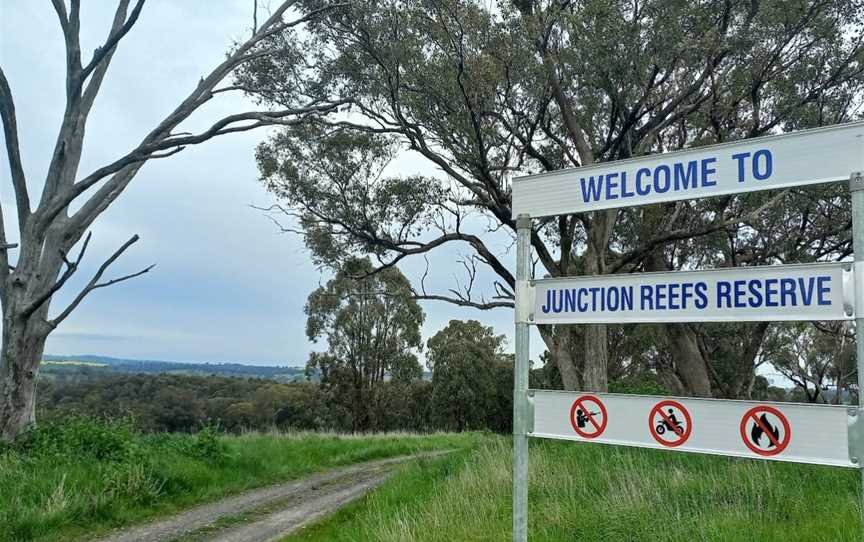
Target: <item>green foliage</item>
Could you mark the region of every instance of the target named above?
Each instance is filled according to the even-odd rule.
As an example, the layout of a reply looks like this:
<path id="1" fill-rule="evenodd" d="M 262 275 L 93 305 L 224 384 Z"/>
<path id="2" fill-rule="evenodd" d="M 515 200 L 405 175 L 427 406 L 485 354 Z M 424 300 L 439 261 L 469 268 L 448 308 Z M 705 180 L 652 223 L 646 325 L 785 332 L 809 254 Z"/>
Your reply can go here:
<path id="1" fill-rule="evenodd" d="M 282 542 L 311 541 L 337 541 L 386 540 L 388 536 L 394 536 L 397 528 L 392 518 L 402 517 L 434 499 L 435 492 L 440 490 L 455 477 L 459 476 L 472 461 L 471 454 L 486 448 L 488 442 L 502 437 L 492 437 L 482 440 L 480 446 L 468 448 L 437 458 L 414 461 L 399 468 L 398 472 L 381 487 L 361 500 L 343 507 L 319 523 L 313 524 Z"/>
<path id="2" fill-rule="evenodd" d="M 69 416 L 61 420 L 50 420 L 41 424 L 11 445 L 9 451 L 29 457 L 42 458 L 71 457 L 107 462 L 117 462 L 132 461 L 139 458 L 140 451 L 135 441 L 136 434 L 130 419 L 113 422 L 108 422 L 82 416 Z"/>
<path id="3" fill-rule="evenodd" d="M 645 377 L 640 379 L 628 379 L 613 381 L 609 382 L 609 391 L 613 393 L 648 395 L 653 395 L 666 396 L 670 395 L 670 391 L 658 382 L 655 378 Z"/>
<path id="4" fill-rule="evenodd" d="M 519 173 L 534 173 L 849 121 L 859 117 L 864 85 L 864 4 L 861 0 L 732 2 L 667 0 L 615 1 L 611 0 L 487 2 L 471 0 L 358 0 L 329 11 L 309 27 L 309 53 L 301 63 L 298 49 L 244 65 L 238 77 L 253 96 L 274 107 L 285 107 L 286 96 L 309 88 L 322 99 L 349 99 L 345 111 L 279 132 L 257 150 L 262 181 L 298 220 L 315 262 L 338 269 L 346 260 L 370 255 L 375 263 L 388 265 L 459 242 L 473 251 L 466 259 L 484 264 L 492 273 L 472 274 L 464 281 L 481 293 L 471 297 L 457 287 L 433 295 L 459 304 L 485 306 L 484 300 L 513 288 L 512 270 L 503 249 L 514 236 L 510 180 Z M 626 209 L 612 214 L 571 215 L 538 223 L 532 242 L 539 256 L 535 276 L 743 266 L 839 259 L 851 253 L 848 197 L 842 184 Z M 579 375 L 601 374 L 607 366 L 612 379 L 629 377 L 629 372 L 656 372 L 671 391 L 743 398 L 754 394 L 756 358 L 767 329 L 757 322 L 724 325 L 608 326 L 610 337 L 557 328 L 546 336 L 570 386 L 580 386 Z M 387 167 L 395 156 L 423 161 L 416 172 L 433 167 L 441 174 L 393 176 Z M 297 5 L 311 13 L 328 3 L 308 0 Z"/>
<path id="5" fill-rule="evenodd" d="M 268 429 L 272 427 L 300 429 L 328 428 L 320 410 L 321 397 L 318 386 L 310 382 L 295 382 L 284 384 L 262 379 L 246 379 L 211 376 L 98 374 L 85 379 L 40 381 L 37 397 L 40 419 L 50 421 L 59 416 L 64 424 L 67 413 L 112 418 L 128 418 L 135 427 L 148 432 L 170 431 L 195 432 L 214 424 L 228 432 L 239 432 L 245 429 Z"/>
<path id="6" fill-rule="evenodd" d="M 307 336 L 314 341 L 326 337 L 328 348 L 326 353 L 311 353 L 306 369 L 319 372 L 322 390 L 329 403 L 336 405 L 335 420 L 340 427 L 348 421 L 352 430 L 363 431 L 380 427 L 385 416 L 384 383 L 388 379 L 396 386 L 404 386 L 421 375 L 421 366 L 412 350 L 421 348 L 420 326 L 426 316 L 412 295 L 409 282 L 395 266 L 374 273 L 371 261 L 367 260 L 347 260 L 333 279 L 310 294 L 305 309 L 307 316 Z"/>
<path id="7" fill-rule="evenodd" d="M 420 176 L 392 177 L 380 175 L 398 150 L 392 137 L 327 129 L 315 124 L 305 124 L 290 128 L 257 147 L 256 156 L 263 181 L 268 189 L 291 205 L 311 204 L 307 212 L 300 214 L 305 239 L 314 263 L 340 270 L 359 256 L 386 254 L 380 242 L 396 242 L 405 237 L 422 233 L 432 221 L 432 209 L 443 199 L 443 189 L 434 179 Z M 320 220 L 320 216 L 341 216 L 357 235 L 350 235 L 338 224 Z"/>
<path id="8" fill-rule="evenodd" d="M 529 475 L 529 540 L 556 542 L 564 540 L 649 542 L 708 541 L 739 542 L 858 542 L 863 528 L 860 510 L 858 470 L 727 458 L 653 450 L 538 440 L 531 442 L 531 467 Z M 407 468 L 362 502 L 288 539 L 284 542 L 373 540 L 382 542 L 506 541 L 511 534 L 511 440 L 498 437 L 471 454 Z"/>
<path id="9" fill-rule="evenodd" d="M 82 380 L 62 381 L 40 381 L 38 404 L 40 419 L 51 425 L 69 423 L 69 414 L 110 419 L 124 419 L 124 423 L 145 432 L 183 431 L 206 435 L 217 427 L 220 431 L 238 433 L 247 430 L 329 430 L 350 431 L 353 427 L 351 417 L 343 402 L 328 400 L 329 393 L 312 381 L 283 384 L 266 380 L 176 375 L 106 375 L 102 374 Z M 394 379 L 379 383 L 375 389 L 380 402 L 374 430 L 413 430 L 424 431 L 436 429 L 429 416 L 430 382 L 420 380 L 416 374 L 410 380 Z M 177 405 L 158 400 L 167 397 L 177 398 L 186 410 L 178 409 Z"/>
<path id="10" fill-rule="evenodd" d="M 484 437 L 477 434 L 424 436 L 401 434 L 346 437 L 333 434 L 297 434 L 247 435 L 240 437 L 220 436 L 212 426 L 194 435 L 162 433 L 148 435 L 137 432 L 125 421 L 109 422 L 81 417 L 42 424 L 29 438 L 0 450 L 0 541 L 89 539 L 112 528 L 144 520 L 247 489 L 294 478 L 318 470 L 363 461 L 433 449 L 458 449 L 474 445 Z"/>
<path id="11" fill-rule="evenodd" d="M 229 459 L 229 452 L 226 443 L 220 438 L 220 434 L 215 426 L 206 426 L 205 428 L 188 438 L 172 438 L 166 439 L 163 443 L 164 446 L 171 447 L 180 453 L 189 457 L 215 463 L 224 462 Z"/>
<path id="12" fill-rule="evenodd" d="M 451 320 L 446 327 L 429 339 L 427 363 L 432 372 L 432 403 L 433 419 L 442 428 L 459 431 L 487 428 L 503 432 L 509 428 L 512 408 L 512 396 L 513 360 L 504 358 L 502 349 L 505 339 L 504 335 L 494 335 L 493 329 L 473 320 L 465 321 Z M 498 415 L 502 411 L 507 415 Z"/>
<path id="13" fill-rule="evenodd" d="M 793 382 L 801 397 L 808 402 L 826 402 L 828 398 L 825 393 L 830 382 L 841 393 L 845 390 L 851 392 L 857 376 L 857 366 L 855 360 L 855 347 L 852 329 L 844 322 L 822 322 L 815 324 L 800 322 L 775 324 L 767 335 L 763 348 L 763 357 L 767 361 L 784 376 Z"/>

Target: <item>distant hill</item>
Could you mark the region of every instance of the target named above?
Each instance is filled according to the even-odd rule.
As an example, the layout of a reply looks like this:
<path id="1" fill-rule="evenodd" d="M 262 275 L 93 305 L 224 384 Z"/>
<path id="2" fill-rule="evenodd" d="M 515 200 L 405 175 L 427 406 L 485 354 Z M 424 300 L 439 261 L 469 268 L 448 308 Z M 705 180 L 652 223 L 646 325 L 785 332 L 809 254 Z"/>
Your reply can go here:
<path id="1" fill-rule="evenodd" d="M 94 355 L 79 355 L 69 356 L 45 355 L 43 358 L 42 373 L 77 373 L 83 371 L 92 374 L 102 372 L 143 374 L 166 373 L 198 375 L 215 375 L 248 378 L 262 378 L 286 382 L 306 379 L 304 367 L 246 365 L 239 363 L 195 363 L 171 361 L 125 359 Z"/>

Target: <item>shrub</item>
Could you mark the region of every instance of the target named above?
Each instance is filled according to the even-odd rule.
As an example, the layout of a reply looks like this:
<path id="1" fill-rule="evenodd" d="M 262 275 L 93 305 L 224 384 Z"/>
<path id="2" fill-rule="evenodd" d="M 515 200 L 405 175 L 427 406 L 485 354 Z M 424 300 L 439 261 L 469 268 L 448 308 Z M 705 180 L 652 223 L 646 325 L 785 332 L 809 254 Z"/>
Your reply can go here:
<path id="1" fill-rule="evenodd" d="M 159 448 L 172 451 L 181 455 L 214 463 L 222 463 L 230 457 L 227 445 L 220 438 L 220 432 L 218 426 L 208 425 L 192 436 L 180 434 L 161 433 L 147 437 L 148 442 Z"/>
<path id="2" fill-rule="evenodd" d="M 648 375 L 636 378 L 630 378 L 609 382 L 609 391 L 613 393 L 648 395 L 670 395 L 670 391 L 664 386 Z"/>
<path id="3" fill-rule="evenodd" d="M 109 421 L 80 416 L 71 416 L 61 420 L 53 420 L 41 424 L 10 446 L 12 449 L 25 457 L 37 458 L 48 457 L 68 457 L 87 458 L 109 462 L 119 462 L 139 458 L 140 449 L 137 443 L 138 435 L 130 420 Z"/>

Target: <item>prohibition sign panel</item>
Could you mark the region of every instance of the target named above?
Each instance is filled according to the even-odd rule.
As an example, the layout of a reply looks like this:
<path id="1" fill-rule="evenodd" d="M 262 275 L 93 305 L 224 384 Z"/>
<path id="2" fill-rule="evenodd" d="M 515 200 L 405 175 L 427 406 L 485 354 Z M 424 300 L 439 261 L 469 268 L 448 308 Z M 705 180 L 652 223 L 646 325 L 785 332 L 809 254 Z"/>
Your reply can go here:
<path id="1" fill-rule="evenodd" d="M 577 434 L 584 438 L 589 439 L 597 438 L 605 431 L 608 420 L 608 414 L 605 406 L 599 398 L 593 395 L 583 395 L 576 398 L 570 408 L 570 422 L 573 429 Z"/>
<path id="2" fill-rule="evenodd" d="M 679 402 L 672 400 L 664 400 L 654 405 L 649 414 L 648 422 L 651 435 L 659 444 L 669 447 L 676 447 L 685 443 L 690 437 L 692 430 L 692 418 L 688 410 Z"/>
<path id="3" fill-rule="evenodd" d="M 759 405 L 748 410 L 742 418 L 740 425 L 741 438 L 746 446 L 753 452 L 762 456 L 772 456 L 782 453 L 789 445 L 792 435 L 791 427 L 787 418 L 779 409 L 766 405 Z"/>
<path id="4" fill-rule="evenodd" d="M 529 390 L 533 422 L 528 434 L 532 437 L 650 448 L 668 451 L 710 454 L 754 459 L 793 462 L 858 468 L 858 464 L 851 461 L 847 427 L 856 420 L 845 406 L 697 398 L 664 397 L 579 391 Z M 686 440 L 664 426 L 664 434 L 657 436 L 656 427 L 662 417 L 650 413 L 659 405 L 666 415 L 671 407 L 676 420 L 682 424 Z M 653 431 L 645 425 L 656 420 Z M 766 427 L 759 427 L 751 413 Z M 583 428 L 578 426 L 580 410 Z M 766 415 L 767 423 L 761 421 L 762 413 Z M 684 411 L 678 410 L 675 403 L 683 407 Z M 778 411 L 782 418 L 771 411 Z M 687 436 L 688 425 L 692 428 Z"/>

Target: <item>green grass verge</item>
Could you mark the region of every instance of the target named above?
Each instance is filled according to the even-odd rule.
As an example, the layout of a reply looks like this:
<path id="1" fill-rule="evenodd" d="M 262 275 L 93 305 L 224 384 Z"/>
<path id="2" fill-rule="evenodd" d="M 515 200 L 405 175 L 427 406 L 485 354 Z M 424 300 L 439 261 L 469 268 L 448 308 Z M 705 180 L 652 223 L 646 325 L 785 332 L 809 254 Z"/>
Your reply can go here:
<path id="1" fill-rule="evenodd" d="M 756 461 L 576 443 L 532 440 L 529 495 L 529 539 L 533 541 L 705 541 L 850 542 L 864 540 L 861 516 L 858 470 Z M 290 541 L 502 541 L 510 538 L 510 440 L 501 438 L 482 446 L 477 452 L 406 466 L 379 490 L 327 520 L 285 540 Z"/>
<path id="2" fill-rule="evenodd" d="M 196 436 L 173 434 L 143 435 L 122 424 L 108 424 L 80 419 L 68 419 L 39 429 L 30 441 L 0 452 L 0 540 L 68 540 L 103 533 L 113 528 L 149 519 L 244 490 L 298 477 L 308 473 L 342 465 L 428 450 L 472 447 L 487 437 L 480 434 L 438 434 L 425 436 L 400 434 L 355 437 L 323 434 L 220 436 L 208 431 Z"/>

